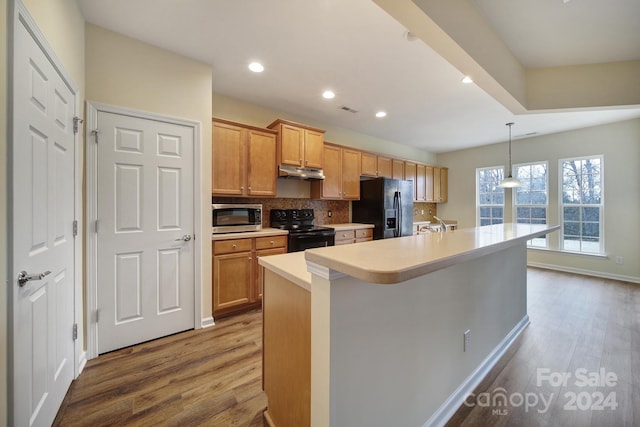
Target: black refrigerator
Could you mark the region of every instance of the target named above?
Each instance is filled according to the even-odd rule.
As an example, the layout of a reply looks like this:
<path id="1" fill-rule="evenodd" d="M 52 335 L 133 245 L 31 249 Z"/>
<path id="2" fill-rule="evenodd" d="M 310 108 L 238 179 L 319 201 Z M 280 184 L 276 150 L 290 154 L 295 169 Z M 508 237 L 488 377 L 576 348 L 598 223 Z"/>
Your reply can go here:
<path id="1" fill-rule="evenodd" d="M 374 224 L 373 240 L 388 238 L 413 235 L 413 202 L 414 196 L 413 181 L 382 178 L 360 181 L 360 200 L 352 202 L 352 222 Z"/>

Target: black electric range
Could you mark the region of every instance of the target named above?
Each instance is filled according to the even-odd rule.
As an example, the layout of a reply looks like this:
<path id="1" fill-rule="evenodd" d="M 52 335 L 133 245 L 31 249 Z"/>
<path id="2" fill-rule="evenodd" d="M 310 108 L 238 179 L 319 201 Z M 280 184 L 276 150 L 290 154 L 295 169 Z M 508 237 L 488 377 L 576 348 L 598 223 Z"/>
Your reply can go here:
<path id="1" fill-rule="evenodd" d="M 315 216 L 313 209 L 272 209 L 270 212 L 270 226 L 272 227 L 289 231 L 288 238 L 288 252 L 292 252 L 303 251 L 307 249 L 328 246 L 334 246 L 335 242 L 335 229 L 329 227 L 317 226 L 314 225 Z"/>

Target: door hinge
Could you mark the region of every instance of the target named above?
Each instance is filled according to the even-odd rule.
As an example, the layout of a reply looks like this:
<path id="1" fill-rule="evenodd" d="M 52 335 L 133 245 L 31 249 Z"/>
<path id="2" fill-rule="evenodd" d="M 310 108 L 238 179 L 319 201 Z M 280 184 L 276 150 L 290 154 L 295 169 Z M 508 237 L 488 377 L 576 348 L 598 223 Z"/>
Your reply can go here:
<path id="1" fill-rule="evenodd" d="M 95 223 L 95 233 L 98 234 L 99 232 L 99 220 L 96 220 Z"/>
<path id="2" fill-rule="evenodd" d="M 76 116 L 74 117 L 73 118 L 73 133 L 76 134 L 78 133 L 79 125 L 80 124 L 84 122 L 84 120 Z"/>
<path id="3" fill-rule="evenodd" d="M 78 234 L 78 222 L 79 221 L 75 220 L 73 222 L 73 237 L 76 237 Z"/>
<path id="4" fill-rule="evenodd" d="M 98 141 L 98 137 L 99 129 L 95 129 L 91 131 L 90 134 L 91 135 L 95 137 L 95 142 L 97 145 Z"/>
<path id="5" fill-rule="evenodd" d="M 74 323 L 73 328 L 72 336 L 74 341 L 77 340 L 78 336 L 78 327 L 77 323 Z"/>

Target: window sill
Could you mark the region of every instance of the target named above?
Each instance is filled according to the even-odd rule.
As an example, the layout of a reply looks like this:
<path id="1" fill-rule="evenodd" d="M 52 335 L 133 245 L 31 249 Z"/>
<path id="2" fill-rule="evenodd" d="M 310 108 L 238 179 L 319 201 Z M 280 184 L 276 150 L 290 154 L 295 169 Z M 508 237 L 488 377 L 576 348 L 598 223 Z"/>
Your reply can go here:
<path id="1" fill-rule="evenodd" d="M 574 255 L 594 258 L 605 259 L 609 259 L 609 256 L 606 254 L 599 254 L 579 252 L 565 250 L 545 248 L 527 246 L 527 249 L 535 251 L 555 253 L 569 255 Z"/>

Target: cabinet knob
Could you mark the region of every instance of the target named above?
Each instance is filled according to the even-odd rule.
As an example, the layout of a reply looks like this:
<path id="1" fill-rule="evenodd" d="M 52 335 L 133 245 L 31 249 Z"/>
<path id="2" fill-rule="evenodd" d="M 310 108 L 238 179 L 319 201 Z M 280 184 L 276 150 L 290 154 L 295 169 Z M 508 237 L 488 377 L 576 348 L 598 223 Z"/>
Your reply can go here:
<path id="1" fill-rule="evenodd" d="M 243 190 L 244 190 L 244 186 L 241 186 L 240 189 Z"/>
<path id="2" fill-rule="evenodd" d="M 308 164 L 308 160 L 305 160 L 305 164 Z"/>
<path id="3" fill-rule="evenodd" d="M 252 259 L 252 257 L 250 257 L 249 256 L 248 261 L 251 261 Z"/>
<path id="4" fill-rule="evenodd" d="M 232 249 L 236 249 L 237 247 L 237 245 L 236 244 L 232 244 Z"/>
<path id="5" fill-rule="evenodd" d="M 249 185 L 248 190 L 251 190 L 253 188 L 250 186 Z"/>
<path id="6" fill-rule="evenodd" d="M 271 245 L 274 245 L 275 242 L 272 240 L 270 242 Z"/>

